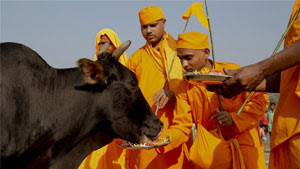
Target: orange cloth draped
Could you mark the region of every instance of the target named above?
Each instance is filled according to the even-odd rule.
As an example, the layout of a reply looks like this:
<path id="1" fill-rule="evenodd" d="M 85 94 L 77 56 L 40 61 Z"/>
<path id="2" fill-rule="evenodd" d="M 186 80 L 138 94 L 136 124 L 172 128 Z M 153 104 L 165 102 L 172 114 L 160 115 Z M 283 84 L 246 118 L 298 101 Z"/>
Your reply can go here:
<path id="1" fill-rule="evenodd" d="M 185 143 L 189 140 L 189 135 L 192 125 L 192 120 L 191 115 L 180 112 L 173 113 L 175 105 L 175 102 L 170 102 L 163 108 L 158 111 L 157 115 L 163 123 L 164 127 L 162 131 L 161 137 L 169 136 L 171 141 L 169 145 L 161 148 L 148 150 L 126 150 L 126 162 L 128 162 L 128 168 L 146 169 L 154 169 L 175 168 L 173 169 L 190 168 L 187 158 L 188 156 L 188 149 Z M 176 44 L 174 39 L 166 31 L 163 38 L 159 45 L 159 50 L 154 49 L 148 43 L 136 51 L 128 60 L 128 68 L 132 70 L 136 74 L 141 91 L 154 112 L 156 108 L 154 104 L 153 98 L 156 92 L 162 89 L 165 82 L 170 65 L 176 50 Z M 179 92 L 178 84 L 182 79 L 182 70 L 180 61 L 176 55 L 169 81 L 166 89 L 172 90 L 175 94 Z"/>
<path id="2" fill-rule="evenodd" d="M 271 143 L 270 145 L 271 149 L 269 164 L 269 169 L 273 169 L 300 168 L 300 102 L 300 63 L 286 70 L 281 72 L 280 93 L 280 98 L 276 110 L 274 114 L 274 118 L 272 130 Z M 300 39 L 300 15 L 298 15 L 289 32 L 285 38 L 285 48 L 289 47 L 292 44 Z M 293 17 L 300 6 L 300 0 L 296 0 L 293 9 L 291 16 L 290 22 Z"/>
<path id="3" fill-rule="evenodd" d="M 95 42 L 96 48 L 96 52 L 94 56 L 94 60 L 97 60 L 97 56 L 98 56 L 100 50 L 98 44 L 99 44 L 101 40 L 101 36 L 103 35 L 107 35 L 110 40 L 115 47 L 118 48 L 121 44 L 121 42 L 117 34 L 112 30 L 108 28 L 106 28 L 101 30 L 97 33 Z M 127 57 L 125 51 L 120 57 L 118 61 L 122 64 L 125 65 L 126 65 L 127 61 Z"/>
<path id="4" fill-rule="evenodd" d="M 216 129 L 217 121 L 210 117 L 216 113 L 216 108 L 219 108 L 218 96 L 215 93 L 207 91 L 204 85 L 200 83 L 186 83 L 186 93 L 180 93 L 177 97 L 177 103 L 176 110 L 179 108 L 187 114 L 188 112 L 192 112 L 194 123 L 196 123 L 197 133 L 195 141 L 190 150 L 190 159 L 194 164 L 196 168 L 217 168 L 228 169 L 234 167 L 234 169 L 239 168 L 243 168 L 243 163 L 247 169 L 253 169 L 257 168 L 261 169 L 265 168 L 263 146 L 259 136 L 258 123 L 264 112 L 266 111 L 269 99 L 266 93 L 254 93 L 239 116 L 236 116 L 236 113 L 243 103 L 249 93 L 243 93 L 230 99 L 228 99 L 221 97 L 223 110 L 228 111 L 231 115 L 235 124 L 233 127 L 220 127 L 220 131 Z M 232 63 L 226 63 L 216 62 L 216 69 L 222 72 L 224 67 L 231 69 L 236 69 L 240 66 Z M 217 134 L 221 131 L 223 136 Z M 221 138 L 225 137 L 227 141 Z"/>
<path id="5" fill-rule="evenodd" d="M 79 167 L 79 169 L 95 169 L 99 168 L 104 169 L 125 169 L 125 150 L 117 145 L 118 142 L 122 142 L 122 140 L 120 139 L 115 139 L 114 141 L 107 145 L 93 152 L 87 157 L 84 160 Z M 108 37 L 116 48 L 120 46 L 121 45 L 121 41 L 117 35 L 113 30 L 106 28 L 107 29 L 103 29 L 97 33 L 96 38 L 96 53 L 94 57 L 95 61 L 96 60 L 100 50 L 98 44 L 100 42 L 102 34 L 103 35 L 107 35 Z M 127 61 L 127 58 L 125 52 L 120 56 L 119 61 L 121 64 L 125 65 Z"/>
<path id="6" fill-rule="evenodd" d="M 155 108 L 153 101 L 153 98 L 156 92 L 162 89 L 164 84 L 167 77 L 167 74 L 170 68 L 172 60 L 176 50 L 176 43 L 172 36 L 165 31 L 163 39 L 159 44 L 159 52 L 155 49 L 148 43 L 142 47 L 130 56 L 129 60 L 127 65 L 129 69 L 133 71 L 137 77 L 139 84 L 144 96 L 148 102 L 151 107 Z M 182 70 L 180 60 L 175 56 L 173 65 L 171 73 L 170 72 L 169 82 L 167 85 L 167 89 L 169 89 L 176 93 L 178 87 L 178 83 L 182 80 Z"/>
<path id="7" fill-rule="evenodd" d="M 89 156 L 88 155 L 80 165 L 78 169 L 125 169 L 125 150 L 117 145 L 117 143 L 123 141 L 120 139 L 114 139 L 114 141 L 107 145 L 97 150 L 92 152 Z"/>

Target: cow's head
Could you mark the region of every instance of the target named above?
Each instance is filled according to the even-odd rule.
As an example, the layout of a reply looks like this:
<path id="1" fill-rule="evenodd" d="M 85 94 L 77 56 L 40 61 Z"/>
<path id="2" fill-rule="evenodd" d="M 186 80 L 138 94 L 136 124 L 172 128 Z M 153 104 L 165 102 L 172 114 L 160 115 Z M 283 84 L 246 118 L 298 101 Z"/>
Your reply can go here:
<path id="1" fill-rule="evenodd" d="M 97 61 L 93 61 L 88 59 L 81 59 L 77 62 L 86 82 L 90 85 L 93 85 L 96 90 L 93 92 L 98 92 L 99 98 L 96 102 L 96 113 L 99 113 L 101 117 L 105 116 L 106 122 L 108 122 L 114 134 L 123 139 L 133 142 L 140 142 L 145 136 L 149 138 L 155 137 L 160 133 L 162 126 L 161 122 L 153 113 L 150 107 L 141 92 L 138 86 L 138 82 L 135 74 L 126 67 L 119 63 L 118 60 L 121 55 L 130 45 L 130 40 L 124 43 L 111 54 L 105 52 L 107 44 L 102 47 Z M 99 90 L 97 90 L 98 85 Z"/>

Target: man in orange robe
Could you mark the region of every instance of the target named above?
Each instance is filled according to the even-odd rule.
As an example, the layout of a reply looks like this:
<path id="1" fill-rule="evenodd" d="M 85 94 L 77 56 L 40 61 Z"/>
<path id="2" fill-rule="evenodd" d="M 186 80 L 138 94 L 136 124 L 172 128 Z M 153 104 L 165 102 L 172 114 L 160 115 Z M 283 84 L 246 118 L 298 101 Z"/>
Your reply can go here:
<path id="1" fill-rule="evenodd" d="M 227 95 L 233 91 L 237 92 L 254 89 L 254 87 L 257 91 L 280 92 L 280 98 L 274 115 L 270 148 L 271 150 L 269 162 L 269 169 L 293 169 L 300 168 L 300 89 L 300 16 L 296 14 L 300 6 L 300 0 L 296 0 L 294 4 L 293 9 L 289 23 L 291 22 L 295 15 L 295 20 L 285 38 L 284 50 L 270 57 L 255 64 L 246 66 L 236 70 L 226 71 L 226 73 L 234 77 L 225 81 L 226 86 L 224 86 L 218 91 L 222 94 Z"/>
<path id="2" fill-rule="evenodd" d="M 280 91 L 280 97 L 278 105 L 275 112 L 274 116 L 270 147 L 271 151 L 270 155 L 269 166 L 270 169 L 285 169 L 300 168 L 300 59 L 299 59 L 298 64 L 292 67 L 281 72 Z M 299 50 L 300 46 L 299 40 L 300 38 L 300 18 L 299 14 L 290 31 L 285 38 L 285 43 L 284 48 L 287 48 L 293 44 L 297 41 L 297 47 Z M 296 0 L 291 17 L 292 18 L 300 7 L 300 0 Z M 300 58 L 300 53 L 294 56 Z"/>
<path id="3" fill-rule="evenodd" d="M 176 97 L 177 101 L 176 110 L 177 112 L 181 111 L 188 115 L 191 111 L 197 128 L 197 133 L 195 141 L 190 150 L 190 158 L 196 168 L 222 168 L 226 169 L 232 168 L 261 169 L 265 168 L 263 144 L 260 140 L 259 133 L 259 120 L 263 115 L 267 108 L 269 99 L 266 93 L 256 93 L 252 96 L 239 116 L 235 114 L 242 105 L 249 93 L 242 93 L 231 99 L 221 98 L 223 112 L 221 110 L 217 94 L 206 90 L 205 84 L 209 82 L 185 81 L 182 86 L 185 86 L 186 92 L 179 93 Z M 187 33 L 179 34 L 177 42 L 177 54 L 181 61 L 182 67 L 188 72 L 200 71 L 204 68 L 211 70 L 217 70 L 222 72 L 223 68 L 235 69 L 240 66 L 232 63 L 216 62 L 216 67 L 213 69 L 213 62 L 207 58 L 210 54 L 208 39 L 208 35 L 197 32 L 189 32 Z"/>
<path id="4" fill-rule="evenodd" d="M 120 139 L 114 139 L 111 143 L 93 152 L 87 157 L 84 160 L 79 167 L 79 169 L 95 169 L 99 168 L 104 169 L 125 169 L 125 150 L 117 145 L 118 143 L 124 141 Z M 111 44 L 107 47 L 107 52 L 111 53 L 122 44 L 118 36 L 113 30 L 106 28 L 101 30 L 97 33 L 95 43 L 96 41 L 96 52 L 94 58 L 96 61 L 100 50 L 103 44 L 107 42 Z M 120 57 L 118 61 L 124 65 L 126 65 L 127 61 L 127 58 L 125 52 L 120 56 Z"/>
<path id="5" fill-rule="evenodd" d="M 187 158 L 188 156 L 188 149 L 186 143 L 189 139 L 189 135 L 192 125 L 192 121 L 191 116 L 182 112 L 173 113 L 176 100 L 174 96 L 178 91 L 178 85 L 182 77 L 182 70 L 179 59 L 175 56 L 176 48 L 176 42 L 170 34 L 164 30 L 166 21 L 161 7 L 149 6 L 139 11 L 139 16 L 142 34 L 146 41 L 145 45 L 132 54 L 128 60 L 128 68 L 132 70 L 136 75 L 138 80 L 139 86 L 144 96 L 154 112 L 156 111 L 156 106 L 160 106 L 157 115 L 163 123 L 164 125 L 160 139 L 169 135 L 171 143 L 168 145 L 160 148 L 148 150 L 126 150 L 126 158 L 128 162 L 128 168 L 146 169 L 185 168 L 190 168 Z M 174 62 L 169 75 L 168 75 L 172 62 L 174 57 Z M 168 77 L 168 81 L 164 90 L 163 87 Z"/>

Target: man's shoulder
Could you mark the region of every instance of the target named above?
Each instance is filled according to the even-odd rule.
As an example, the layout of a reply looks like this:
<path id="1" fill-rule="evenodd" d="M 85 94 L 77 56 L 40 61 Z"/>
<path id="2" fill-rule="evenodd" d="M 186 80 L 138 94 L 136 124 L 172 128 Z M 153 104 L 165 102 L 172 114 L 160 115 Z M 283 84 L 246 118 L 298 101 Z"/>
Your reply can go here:
<path id="1" fill-rule="evenodd" d="M 216 62 L 216 64 L 225 68 L 230 69 L 237 69 L 241 67 L 241 66 L 235 63 L 231 62 Z"/>
<path id="2" fill-rule="evenodd" d="M 134 52 L 130 57 L 139 55 L 144 54 L 146 53 L 145 46 L 143 46 L 141 47 Z"/>
<path id="3" fill-rule="evenodd" d="M 144 61 L 147 56 L 148 55 L 145 49 L 145 46 L 143 46 L 141 47 L 132 54 L 130 56 L 128 60 L 128 64 L 136 64 L 134 65 L 140 64 Z"/>

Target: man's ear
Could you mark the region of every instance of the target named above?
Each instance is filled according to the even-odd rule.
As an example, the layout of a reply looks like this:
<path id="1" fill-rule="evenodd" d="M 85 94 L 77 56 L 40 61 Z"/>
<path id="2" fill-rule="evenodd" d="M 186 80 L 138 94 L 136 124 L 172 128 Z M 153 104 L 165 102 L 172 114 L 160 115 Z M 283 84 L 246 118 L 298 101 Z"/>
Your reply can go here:
<path id="1" fill-rule="evenodd" d="M 90 84 L 95 84 L 100 82 L 101 81 L 105 82 L 105 84 L 107 80 L 107 76 L 104 75 L 105 69 L 104 71 L 104 67 L 100 64 L 98 64 L 98 63 L 88 59 L 81 59 L 77 62 L 79 69 L 80 69 L 83 76 L 86 82 Z"/>
<path id="2" fill-rule="evenodd" d="M 163 27 L 165 28 L 166 23 L 166 19 L 163 19 Z"/>
<path id="3" fill-rule="evenodd" d="M 209 48 L 205 48 L 204 50 L 205 58 L 208 59 L 210 54 L 210 49 Z"/>

